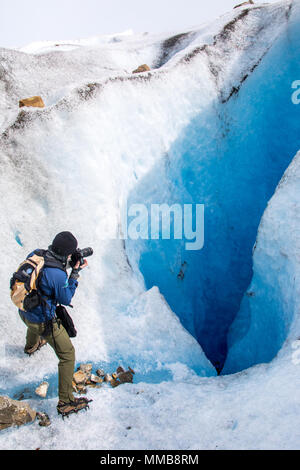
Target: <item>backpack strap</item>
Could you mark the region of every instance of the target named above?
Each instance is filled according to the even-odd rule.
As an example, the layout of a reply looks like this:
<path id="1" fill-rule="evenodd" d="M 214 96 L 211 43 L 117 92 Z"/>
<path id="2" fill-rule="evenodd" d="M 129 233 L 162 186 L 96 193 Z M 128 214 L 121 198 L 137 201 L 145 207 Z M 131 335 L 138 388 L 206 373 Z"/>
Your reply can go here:
<path id="1" fill-rule="evenodd" d="M 33 252 L 39 256 L 43 256 L 44 258 L 44 267 L 51 267 L 60 269 L 66 272 L 66 267 L 64 261 L 63 263 L 64 258 L 59 256 L 55 254 L 51 251 L 50 250 L 38 249 Z"/>
<path id="2" fill-rule="evenodd" d="M 44 264 L 43 269 L 46 267 L 56 268 L 62 270 L 66 273 L 66 269 L 63 262 L 59 259 L 49 250 L 38 249 L 34 251 L 35 254 L 44 258 Z M 49 325 L 49 321 L 47 318 L 47 308 L 49 308 L 47 301 L 50 300 L 55 300 L 54 298 L 45 294 L 39 286 L 39 282 L 37 282 L 37 289 L 40 295 L 41 299 L 41 303 L 43 311 L 45 318 L 45 328 L 44 335 L 47 329 L 52 328 L 52 321 Z M 40 275 L 38 280 L 40 280 L 42 275 L 42 271 L 41 270 Z"/>

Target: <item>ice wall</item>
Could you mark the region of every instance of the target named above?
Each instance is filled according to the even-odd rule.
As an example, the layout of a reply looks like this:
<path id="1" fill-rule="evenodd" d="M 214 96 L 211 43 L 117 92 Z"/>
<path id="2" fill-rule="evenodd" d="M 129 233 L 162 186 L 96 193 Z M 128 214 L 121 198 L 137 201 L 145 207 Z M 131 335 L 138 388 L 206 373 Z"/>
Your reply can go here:
<path id="1" fill-rule="evenodd" d="M 281 180 L 275 193 L 268 205 L 259 227 L 257 242 L 254 253 L 254 275 L 251 283 L 243 299 L 239 313 L 231 328 L 228 340 L 229 352 L 224 369 L 226 374 L 247 368 L 257 363 L 268 362 L 272 360 L 282 346 L 286 339 L 295 340 L 299 338 L 299 285 L 300 267 L 299 263 L 300 241 L 299 229 L 300 189 L 300 153 L 298 153 Z"/>
<path id="2" fill-rule="evenodd" d="M 231 328 L 228 339 L 229 353 L 224 370 L 227 373 L 249 367 L 256 363 L 270 361 L 277 353 L 282 346 L 287 337 L 297 335 L 297 330 L 291 328 L 292 323 L 297 324 L 297 299 L 299 294 L 297 289 L 299 239 L 297 227 L 299 223 L 298 215 L 300 191 L 299 180 L 299 153 L 286 172 L 267 208 L 259 227 L 257 241 L 254 252 L 253 280 L 242 300 L 241 308 Z M 285 90 L 284 85 L 294 80 L 296 76 L 300 76 L 300 71 L 297 65 L 300 49 L 299 25 L 300 17 L 300 11 L 299 4 L 295 4 L 286 40 L 282 45 L 281 49 L 288 61 L 284 61 L 284 57 L 279 57 L 275 54 L 271 56 L 274 76 L 276 62 L 281 65 L 282 84 L 280 89 Z M 299 137 L 299 107 L 294 104 L 289 106 L 288 119 L 293 119 L 292 134 L 279 116 L 289 97 L 278 93 L 273 102 L 276 108 L 274 113 L 269 112 L 269 116 L 274 116 L 271 122 L 272 128 L 276 130 L 275 137 L 280 136 L 280 122 L 284 124 L 282 138 L 287 149 L 292 140 L 296 144 Z M 277 144 L 272 158 L 281 158 L 283 146 Z M 292 43 L 294 48 L 289 48 Z"/>
<path id="3" fill-rule="evenodd" d="M 282 33 L 269 50 L 256 57 L 256 66 L 250 71 L 245 70 L 239 85 L 229 88 L 226 73 L 215 76 L 224 84 L 219 100 L 193 118 L 169 149 L 162 162 L 155 167 L 134 190 L 131 198 L 131 202 L 142 202 L 144 198 L 149 203 L 165 202 L 170 205 L 177 203 L 205 203 L 205 247 L 199 252 L 186 251 L 184 243 L 177 241 L 146 241 L 140 249 L 139 267 L 144 275 L 147 287 L 157 284 L 173 310 L 177 313 L 183 324 L 198 340 L 210 360 L 220 369 L 226 357 L 228 329 L 239 311 L 241 300 L 252 278 L 252 251 L 261 217 L 284 171 L 299 148 L 299 109 L 291 101 L 293 81 L 300 75 L 299 56 L 300 39 L 299 32 L 298 6 L 294 5 L 287 13 Z M 226 39 L 230 45 L 235 37 L 236 32 L 233 27 L 230 36 L 215 44 L 215 57 L 218 57 L 219 48 L 226 49 Z M 266 344 L 266 357 L 273 358 L 280 346 L 277 342 L 270 350 Z M 249 49 L 243 49 L 239 58 L 240 67 L 250 57 Z M 252 30 L 261 26 L 259 17 L 253 17 Z M 270 39 L 269 25 L 265 27 L 264 34 Z M 230 70 L 233 77 L 236 66 L 234 62 Z M 239 45 L 250 39 L 239 38 Z M 185 277 L 179 275 L 183 268 Z"/>

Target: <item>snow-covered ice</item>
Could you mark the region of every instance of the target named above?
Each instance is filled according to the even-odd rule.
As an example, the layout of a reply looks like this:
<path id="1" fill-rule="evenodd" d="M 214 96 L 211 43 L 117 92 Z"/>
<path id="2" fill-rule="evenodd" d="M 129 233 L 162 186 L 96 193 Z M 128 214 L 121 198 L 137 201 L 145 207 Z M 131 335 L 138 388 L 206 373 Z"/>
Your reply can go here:
<path id="1" fill-rule="evenodd" d="M 49 413 L 53 424 L 48 428 L 39 428 L 38 423 L 1 432 L 0 447 L 19 449 L 230 449 L 299 449 L 299 364 L 298 360 L 300 247 L 299 229 L 300 181 L 299 108 L 291 102 L 292 82 L 300 78 L 300 1 L 283 1 L 271 5 L 265 4 L 238 9 L 192 31 L 161 35 L 124 33 L 81 40 L 31 44 L 19 50 L 0 49 L 0 152 L 2 176 L 0 181 L 2 262 L 0 267 L 1 317 L 0 393 L 12 396 L 24 391 L 32 407 Z M 47 246 L 58 231 L 69 230 L 76 234 L 81 247 L 92 246 L 95 252 L 81 278 L 71 311 L 79 335 L 73 340 L 78 362 L 91 362 L 111 373 L 118 364 L 134 367 L 134 383 L 112 389 L 108 385 L 88 392 L 93 401 L 88 413 L 77 414 L 65 423 L 56 415 L 57 391 L 57 363 L 53 351 L 48 346 L 29 359 L 23 355 L 25 329 L 8 295 L 9 278 L 20 262 L 34 248 Z M 187 257 L 181 241 L 136 242 L 117 239 L 121 226 L 120 212 L 126 202 L 186 202 L 205 203 L 207 228 L 204 249 Z M 47 105 L 44 109 L 23 109 L 19 114 L 18 99 L 40 94 Z M 50 383 L 47 400 L 34 397 L 32 392 L 42 380 Z M 131 71 L 146 62 L 152 71 L 132 76 Z M 178 282 L 177 273 L 185 260 L 187 265 L 184 281 Z M 224 375 L 218 376 L 213 365 L 225 361 Z M 252 249 L 255 244 L 252 269 Z"/>

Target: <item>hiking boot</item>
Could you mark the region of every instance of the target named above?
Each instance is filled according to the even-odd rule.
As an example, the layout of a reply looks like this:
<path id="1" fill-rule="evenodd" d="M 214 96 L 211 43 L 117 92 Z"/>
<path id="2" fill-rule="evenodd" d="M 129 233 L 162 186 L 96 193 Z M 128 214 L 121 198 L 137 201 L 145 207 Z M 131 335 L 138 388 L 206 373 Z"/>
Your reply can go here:
<path id="1" fill-rule="evenodd" d="M 80 397 L 78 398 L 74 398 L 74 400 L 72 401 L 67 402 L 67 403 L 60 400 L 58 403 L 57 408 L 58 414 L 61 414 L 63 418 L 66 416 L 68 416 L 72 413 L 76 413 L 81 410 L 86 409 L 90 408 L 89 407 L 88 403 L 92 401 L 93 400 L 89 400 L 85 397 Z"/>
<path id="2" fill-rule="evenodd" d="M 47 341 L 45 339 L 41 338 L 39 338 L 38 342 L 33 346 L 29 348 L 24 347 L 24 353 L 30 356 L 47 344 Z"/>

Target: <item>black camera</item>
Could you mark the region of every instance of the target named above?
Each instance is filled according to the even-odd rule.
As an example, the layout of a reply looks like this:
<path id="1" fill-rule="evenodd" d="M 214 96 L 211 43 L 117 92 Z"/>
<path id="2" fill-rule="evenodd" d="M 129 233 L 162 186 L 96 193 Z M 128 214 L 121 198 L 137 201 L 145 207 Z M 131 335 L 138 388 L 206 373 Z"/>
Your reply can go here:
<path id="1" fill-rule="evenodd" d="M 90 247 L 86 247 L 88 248 L 80 249 L 78 248 L 71 256 L 70 265 L 73 269 L 74 267 L 78 261 L 80 262 L 80 266 L 84 264 L 84 258 L 88 257 L 92 255 L 93 255 L 93 249 Z"/>

